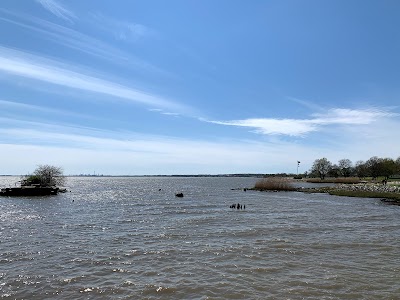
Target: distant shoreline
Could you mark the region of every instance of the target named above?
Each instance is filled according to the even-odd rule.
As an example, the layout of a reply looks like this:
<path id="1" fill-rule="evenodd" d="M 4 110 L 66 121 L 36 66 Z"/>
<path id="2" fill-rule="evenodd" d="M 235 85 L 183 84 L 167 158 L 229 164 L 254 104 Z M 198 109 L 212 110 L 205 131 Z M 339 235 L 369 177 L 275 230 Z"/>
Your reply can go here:
<path id="1" fill-rule="evenodd" d="M 94 177 L 104 178 L 109 177 L 241 177 L 258 178 L 262 178 L 266 175 L 264 174 L 219 174 L 215 175 L 209 174 L 198 174 L 192 175 L 187 174 L 183 175 L 66 175 L 66 177 L 89 177 L 87 178 Z M 0 175 L 0 177 L 16 177 L 23 176 L 25 175 Z"/>

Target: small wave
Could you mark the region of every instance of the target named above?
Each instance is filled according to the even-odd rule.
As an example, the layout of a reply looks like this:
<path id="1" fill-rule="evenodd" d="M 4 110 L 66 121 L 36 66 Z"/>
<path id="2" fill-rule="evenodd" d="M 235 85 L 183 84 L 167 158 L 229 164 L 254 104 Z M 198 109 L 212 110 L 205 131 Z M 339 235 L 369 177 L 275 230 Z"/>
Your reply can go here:
<path id="1" fill-rule="evenodd" d="M 164 296 L 173 295 L 178 290 L 174 287 L 163 286 L 157 285 L 146 285 L 144 289 L 141 293 L 142 295 L 147 296 L 152 296 L 150 295 L 157 296 Z"/>

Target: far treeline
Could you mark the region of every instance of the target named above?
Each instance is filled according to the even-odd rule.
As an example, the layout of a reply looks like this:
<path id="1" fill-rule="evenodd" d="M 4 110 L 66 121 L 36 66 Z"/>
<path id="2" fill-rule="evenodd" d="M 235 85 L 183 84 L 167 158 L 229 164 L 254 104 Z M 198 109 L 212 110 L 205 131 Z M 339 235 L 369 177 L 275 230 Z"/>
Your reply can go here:
<path id="1" fill-rule="evenodd" d="M 381 158 L 374 156 L 366 161 L 358 161 L 354 163 L 349 159 L 340 159 L 337 164 L 334 164 L 325 158 L 316 159 L 309 173 L 306 172 L 304 175 L 310 177 L 318 177 L 323 180 L 327 177 L 357 177 L 362 178 L 371 177 L 373 180 L 383 176 L 386 180 L 393 176 L 400 177 L 400 156 L 395 160 L 391 158 Z"/>

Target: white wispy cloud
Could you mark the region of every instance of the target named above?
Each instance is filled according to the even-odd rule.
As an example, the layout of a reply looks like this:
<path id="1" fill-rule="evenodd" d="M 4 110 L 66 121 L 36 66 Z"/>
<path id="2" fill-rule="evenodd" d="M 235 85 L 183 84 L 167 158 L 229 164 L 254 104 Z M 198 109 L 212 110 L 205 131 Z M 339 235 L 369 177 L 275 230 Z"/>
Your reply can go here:
<path id="1" fill-rule="evenodd" d="M 181 115 L 179 113 L 169 112 L 162 112 L 161 114 L 169 116 L 175 116 L 176 117 Z"/>
<path id="2" fill-rule="evenodd" d="M 369 124 L 382 119 L 398 116 L 399 115 L 382 108 L 353 109 L 335 108 L 329 110 L 325 113 L 317 113 L 312 115 L 312 118 L 306 119 L 285 119 L 263 118 L 253 118 L 241 120 L 223 121 L 209 121 L 207 122 L 223 125 L 253 128 L 254 131 L 261 134 L 270 135 L 304 136 L 309 133 L 321 130 L 323 126 L 336 125 L 362 125 Z"/>
<path id="3" fill-rule="evenodd" d="M 310 143 L 303 139 L 296 143 L 284 141 L 278 139 L 260 142 L 245 140 L 233 140 L 221 139 L 217 141 L 154 135 L 77 126 L 37 122 L 0 117 L 0 156 L 9 158 L 1 163 L 3 172 L 17 174 L 31 171 L 38 163 L 51 163 L 63 166 L 68 173 L 79 173 L 90 170 L 111 174 L 170 174 L 229 173 L 252 172 L 259 173 L 296 172 L 297 160 L 302 160 L 302 171 L 308 170 L 316 158 L 326 157 L 334 163 L 343 158 L 348 158 L 354 161 L 361 159 L 365 160 L 374 155 L 395 158 L 399 156 L 398 150 L 400 146 L 400 132 L 387 129 L 399 128 L 400 122 L 394 118 L 381 120 L 372 126 L 363 123 L 357 126 L 349 126 L 348 130 L 334 131 L 327 136 L 327 140 L 334 140 L 334 143 L 327 144 L 325 139 L 320 141 L 317 145 Z M 391 141 L 390 147 L 387 142 Z"/>
<path id="4" fill-rule="evenodd" d="M 187 107 L 148 92 L 125 86 L 121 84 L 84 73 L 87 72 L 84 68 L 77 66 L 72 70 L 71 66 L 60 62 L 48 59 L 5 47 L 0 47 L 0 72 L 7 73 L 61 86 L 68 88 L 83 90 L 88 92 L 102 94 L 113 97 L 139 103 L 149 106 L 166 108 L 173 111 L 183 111 L 188 109 Z"/>
<path id="5" fill-rule="evenodd" d="M 57 1 L 53 0 L 37 0 L 35 1 L 42 5 L 45 9 L 49 11 L 56 16 L 67 21 L 71 23 L 73 23 L 73 19 L 76 19 L 76 15 L 70 10 L 66 8 Z"/>
<path id="6" fill-rule="evenodd" d="M 324 108 L 317 104 L 310 101 L 305 100 L 296 98 L 294 97 L 287 97 L 287 99 L 303 106 L 307 108 L 312 110 L 313 111 L 319 111 L 324 110 Z"/>
<path id="7" fill-rule="evenodd" d="M 336 108 L 328 110 L 326 113 L 319 113 L 313 114 L 314 119 L 308 120 L 311 122 L 318 125 L 340 124 L 349 125 L 356 125 L 369 124 L 383 118 L 386 118 L 398 116 L 398 114 L 391 112 L 384 108 L 379 108 L 355 109 Z"/>
<path id="8" fill-rule="evenodd" d="M 171 116 L 175 116 L 176 117 L 181 115 L 180 113 L 172 112 L 168 112 L 161 109 L 154 109 L 153 108 L 149 109 L 150 112 L 154 112 L 159 113 L 163 115 Z"/>
<path id="9" fill-rule="evenodd" d="M 379 138 L 356 135 L 352 137 L 352 143 L 340 143 L 337 150 L 329 147 L 281 142 L 256 142 L 236 140 L 214 142 L 202 140 L 188 139 L 160 136 L 137 135 L 124 133 L 85 130 L 77 128 L 47 127 L 38 125 L 32 128 L 0 127 L 1 142 L 0 155 L 9 159 L 2 161 L 2 172 L 16 174 L 24 174 L 32 170 L 37 164 L 50 163 L 63 166 L 67 173 L 81 173 L 87 170 L 110 174 L 192 174 L 209 173 L 214 174 L 248 172 L 262 173 L 291 172 L 296 172 L 296 162 L 300 158 L 302 162 L 301 171 L 308 170 L 315 159 L 323 156 L 334 162 L 345 157 L 355 161 L 361 159 L 365 160 L 374 155 L 397 158 L 400 138 L 399 134 L 383 136 Z M 392 147 L 385 147 L 388 137 L 393 139 Z"/>
<path id="10" fill-rule="evenodd" d="M 67 27 L 56 24 L 33 16 L 29 16 L 21 13 L 17 14 L 0 8 L 0 12 L 3 12 L 6 16 L 0 18 L 0 20 L 26 29 L 33 32 L 39 33 L 41 38 L 44 38 L 50 41 L 55 42 L 69 48 L 75 49 L 85 53 L 111 60 L 111 58 L 127 61 L 129 56 L 118 49 L 107 44 L 99 40 Z"/>
<path id="11" fill-rule="evenodd" d="M 242 127 L 246 127 L 253 128 L 254 131 L 261 134 L 270 135 L 280 135 L 297 136 L 301 136 L 307 133 L 317 130 L 317 126 L 304 120 L 286 119 L 278 119 L 256 118 L 252 118 L 243 120 L 223 121 L 209 121 L 212 123 L 223 125 Z"/>
<path id="12" fill-rule="evenodd" d="M 0 12 L 5 16 L 0 16 L 0 21 L 6 22 L 18 26 L 27 30 L 30 32 L 37 33 L 39 37 L 51 42 L 56 43 L 65 47 L 79 51 L 88 55 L 98 57 L 117 64 L 125 66 L 132 66 L 138 69 L 164 76 L 171 77 L 176 77 L 176 76 L 167 71 L 160 68 L 131 54 L 121 50 L 105 42 L 83 33 L 70 28 L 29 15 L 13 12 L 0 8 Z"/>
<path id="13" fill-rule="evenodd" d="M 0 109 L 2 112 L 2 114 L 12 111 L 16 111 L 20 114 L 21 112 L 29 115 L 29 116 L 33 117 L 33 112 L 37 113 L 41 113 L 53 116 L 55 115 L 60 116 L 70 116 L 82 118 L 87 119 L 93 119 L 93 117 L 75 112 L 64 110 L 57 109 L 36 105 L 19 102 L 0 99 Z"/>
<path id="14" fill-rule="evenodd" d="M 148 36 L 155 36 L 156 32 L 152 29 L 142 24 L 127 21 L 123 21 L 106 16 L 101 13 L 98 12 L 90 14 L 97 27 L 113 35 L 117 40 L 128 41 L 137 41 L 142 38 Z"/>
<path id="15" fill-rule="evenodd" d="M 113 174 L 177 174 L 220 173 L 239 172 L 244 169 L 260 173 L 266 166 L 273 167 L 270 156 L 280 161 L 286 156 L 286 152 L 294 151 L 293 145 L 281 145 L 285 150 L 276 146 L 246 141 L 228 141 L 214 142 L 202 140 L 188 139 L 164 136 L 141 135 L 124 132 L 110 132 L 42 124 L 30 122 L 19 122 L 12 124 L 12 120 L 2 120 L 8 122 L 8 126 L 0 126 L 0 134 L 3 138 L 0 149 L 0 155 L 8 155 L 10 163 L 2 164 L 3 172 L 14 173 L 26 166 L 34 166 L 41 163 L 55 163 L 62 166 L 70 173 L 79 173 L 87 169 Z M 308 152 L 298 147 L 296 149 L 298 154 Z M 13 154 L 24 159 L 13 160 Z"/>

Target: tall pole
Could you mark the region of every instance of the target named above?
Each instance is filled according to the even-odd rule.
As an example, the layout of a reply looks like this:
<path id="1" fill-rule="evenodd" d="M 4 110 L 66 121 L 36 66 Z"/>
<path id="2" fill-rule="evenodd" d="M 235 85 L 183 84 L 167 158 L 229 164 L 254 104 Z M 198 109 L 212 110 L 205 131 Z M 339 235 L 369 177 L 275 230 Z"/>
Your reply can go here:
<path id="1" fill-rule="evenodd" d="M 300 161 L 297 161 L 297 177 L 298 175 L 298 171 L 300 163 Z"/>

